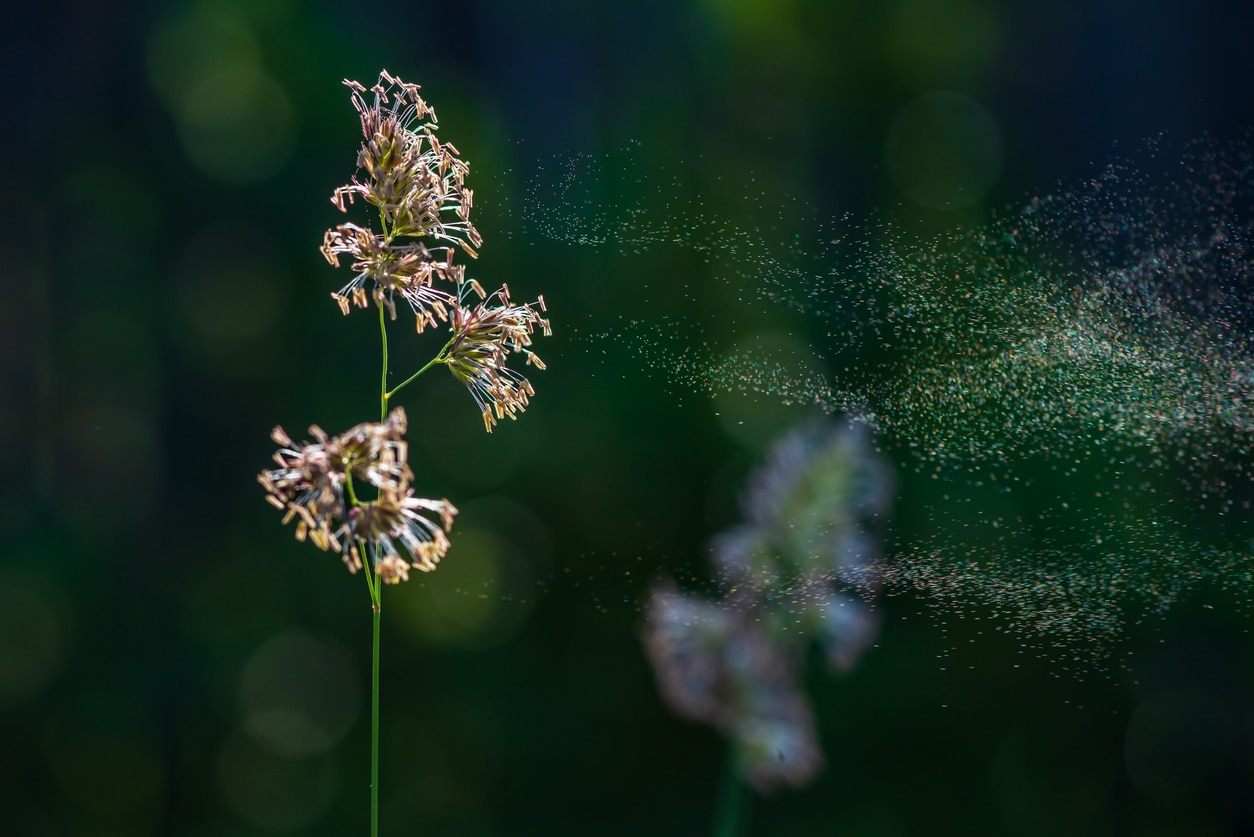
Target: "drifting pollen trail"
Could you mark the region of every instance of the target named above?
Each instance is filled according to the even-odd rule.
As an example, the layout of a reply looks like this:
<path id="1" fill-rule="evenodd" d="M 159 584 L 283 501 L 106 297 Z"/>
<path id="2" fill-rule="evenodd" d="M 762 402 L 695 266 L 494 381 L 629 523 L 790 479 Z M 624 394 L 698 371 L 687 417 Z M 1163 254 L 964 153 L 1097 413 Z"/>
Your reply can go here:
<path id="1" fill-rule="evenodd" d="M 1254 185 L 1248 146 L 1197 141 L 1171 158 L 1160 142 L 1146 145 L 1147 167 L 1114 160 L 1087 180 L 1031 200 L 985 224 L 920 242 L 884 222 L 858 239 L 844 232 L 848 220 L 808 226 L 804 234 L 782 234 L 792 216 L 764 214 L 764 224 L 740 228 L 697 201 L 667 198 L 683 192 L 675 180 L 650 181 L 627 155 L 622 193 L 648 196 L 614 207 L 591 196 L 614 194 L 614 172 L 595 164 L 567 175 L 557 202 L 541 181 L 533 184 L 524 217 L 534 230 L 555 241 L 596 247 L 612 259 L 648 259 L 650 273 L 671 281 L 688 269 L 688 253 L 741 304 L 768 316 L 781 309 L 803 318 L 817 350 L 837 376 L 766 350 L 720 350 L 676 326 L 682 316 L 701 323 L 701 308 L 678 315 L 644 308 L 633 321 L 591 336 L 598 345 L 611 334 L 679 388 L 707 394 L 735 392 L 860 415 L 874 424 L 905 467 L 944 490 L 923 491 L 921 523 L 896 530 L 897 548 L 885 569 L 891 586 L 930 591 L 941 610 L 977 601 L 998 611 L 1017 632 L 1104 643 L 1121 629 L 1121 597 L 1161 611 L 1193 584 L 1213 579 L 1248 594 L 1254 431 Z"/>

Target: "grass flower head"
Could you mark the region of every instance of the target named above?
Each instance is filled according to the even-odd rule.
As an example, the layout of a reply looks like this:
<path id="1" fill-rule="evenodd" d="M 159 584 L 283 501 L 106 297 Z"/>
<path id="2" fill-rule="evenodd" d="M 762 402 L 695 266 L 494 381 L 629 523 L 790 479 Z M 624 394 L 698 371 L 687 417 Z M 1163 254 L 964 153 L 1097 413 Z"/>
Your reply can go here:
<path id="1" fill-rule="evenodd" d="M 433 570 L 450 545 L 446 534 L 457 511 L 447 500 L 426 500 L 414 496 L 404 434 L 408 423 L 403 409 L 398 407 L 381 423 L 365 422 L 333 437 L 315 425 L 308 430 L 315 441 L 296 444 L 281 427 L 276 427 L 271 437 L 281 446 L 274 458 L 279 467 L 263 471 L 258 477 L 272 506 L 286 510 L 285 523 L 295 520 L 297 540 L 309 540 L 321 550 L 340 552 L 352 573 L 362 568 L 358 544 L 364 544 L 374 568 L 387 581 L 405 580 L 408 565 L 424 571 Z M 374 486 L 380 494 L 376 500 L 363 503 L 357 500 L 354 483 Z M 397 564 L 398 560 L 407 564 L 404 572 Z"/>
<path id="2" fill-rule="evenodd" d="M 498 420 L 507 416 L 512 419 L 525 409 L 534 390 L 527 377 L 506 365 L 512 354 L 523 354 L 526 364 L 543 370 L 546 366 L 530 348 L 532 335 L 538 327 L 546 336 L 551 334 L 549 321 L 540 316 L 545 310 L 543 297 L 538 297 L 535 303 L 515 305 L 510 302 L 508 286 L 504 286 L 472 307 L 460 303 L 451 315 L 452 338 L 443 354 L 443 360 L 457 380 L 467 387 L 480 410 L 486 429 L 489 433 Z"/>
<path id="3" fill-rule="evenodd" d="M 396 316 L 394 297 L 399 294 L 414 310 L 418 331 L 447 319 L 447 310 L 455 299 L 454 291 L 434 286 L 437 279 L 459 288 L 464 280 L 464 267 L 453 263 L 453 254 L 458 247 L 474 258 L 483 240 L 469 218 L 474 195 L 464 184 L 469 167 L 451 143 L 441 143 L 436 136 L 436 112 L 419 96 L 419 86 L 406 83 L 383 70 L 376 85 L 368 89 L 355 81 L 345 80 L 354 106 L 359 113 L 364 139 L 356 160 L 362 177 L 334 190 L 331 201 L 344 213 L 357 197 L 377 209 L 383 230 L 376 232 L 353 223 L 341 224 L 325 233 L 322 252 L 331 265 L 339 267 L 341 255 L 349 257 L 356 276 L 332 296 L 346 315 L 353 306 L 364 308 L 373 303 L 386 307 L 394 320 Z"/>

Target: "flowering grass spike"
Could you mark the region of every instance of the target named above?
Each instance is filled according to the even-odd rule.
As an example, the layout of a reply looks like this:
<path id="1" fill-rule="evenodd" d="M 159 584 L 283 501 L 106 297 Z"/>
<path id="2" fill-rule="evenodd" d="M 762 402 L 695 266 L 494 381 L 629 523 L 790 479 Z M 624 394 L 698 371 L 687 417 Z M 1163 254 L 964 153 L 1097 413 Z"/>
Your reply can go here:
<path id="1" fill-rule="evenodd" d="M 325 232 L 320 252 L 336 268 L 346 257 L 355 276 L 332 296 L 344 314 L 374 306 L 378 313 L 381 343 L 380 422 L 364 422 L 334 437 L 315 425 L 308 430 L 313 440 L 297 443 L 279 426 L 273 432 L 276 466 L 258 475 L 270 504 L 285 512 L 283 523 L 295 522 L 296 539 L 339 554 L 351 572 L 364 571 L 373 613 L 371 835 L 377 837 L 379 643 L 382 585 L 407 581 L 411 570 L 433 571 L 452 546 L 449 535 L 457 510 L 449 500 L 417 497 L 404 436 L 408 425 L 404 409 L 389 405 L 397 394 L 433 366 L 444 364 L 471 393 L 489 433 L 499 419 L 522 413 L 535 391 L 527 377 L 507 365 L 512 355 L 522 354 L 527 365 L 546 368 L 530 348 L 535 329 L 551 334 L 542 296 L 524 305 L 513 305 L 506 285 L 488 296 L 453 258 L 458 249 L 474 259 L 483 240 L 470 219 L 473 193 L 464 183 L 470 167 L 453 144 L 437 140 L 435 111 L 419 96 L 419 88 L 383 71 L 372 88 L 346 80 L 365 137 L 357 155 L 358 175 L 332 193 L 332 202 L 343 213 L 359 199 L 376 210 L 378 227 L 346 221 Z M 448 325 L 449 337 L 433 357 L 403 381 L 389 389 L 388 321 L 398 319 L 398 296 L 412 311 L 417 332 Z"/>

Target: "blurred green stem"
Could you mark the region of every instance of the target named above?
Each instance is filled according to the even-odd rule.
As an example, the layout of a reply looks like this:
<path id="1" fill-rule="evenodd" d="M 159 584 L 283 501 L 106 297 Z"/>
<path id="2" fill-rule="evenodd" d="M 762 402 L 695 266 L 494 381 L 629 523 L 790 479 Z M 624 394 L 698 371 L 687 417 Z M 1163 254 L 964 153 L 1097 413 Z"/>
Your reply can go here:
<path id="1" fill-rule="evenodd" d="M 738 837 L 742 831 L 742 817 L 747 806 L 747 796 L 740 774 L 738 761 L 733 750 L 729 747 L 717 797 L 712 837 Z"/>

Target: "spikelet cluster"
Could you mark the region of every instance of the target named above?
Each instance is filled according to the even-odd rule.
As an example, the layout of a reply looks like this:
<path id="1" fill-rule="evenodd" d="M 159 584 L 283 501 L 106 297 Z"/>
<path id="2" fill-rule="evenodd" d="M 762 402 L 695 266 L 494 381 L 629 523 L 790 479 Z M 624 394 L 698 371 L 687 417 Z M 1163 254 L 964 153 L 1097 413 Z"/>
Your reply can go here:
<path id="1" fill-rule="evenodd" d="M 372 570 L 388 584 L 407 580 L 409 568 L 432 571 L 449 548 L 448 531 L 458 510 L 449 501 L 417 498 L 410 484 L 413 474 L 407 462 L 406 413 L 398 407 L 381 423 L 365 422 L 333 437 L 316 425 L 308 428 L 312 441 L 296 443 L 280 426 L 275 428 L 271 437 L 280 447 L 273 457 L 278 467 L 264 471 L 258 476 L 270 504 L 286 512 L 283 523 L 296 522 L 296 539 L 309 541 L 322 550 L 339 552 L 352 573 L 362 568 L 360 546 L 364 545 Z M 356 487 L 374 486 L 378 497 L 364 501 L 356 500 Z"/>
<path id="2" fill-rule="evenodd" d="M 490 433 L 497 420 L 507 416 L 513 420 L 525 408 L 534 390 L 528 378 L 506 364 L 512 354 L 522 354 L 526 364 L 543 370 L 546 366 L 530 348 L 532 336 L 538 328 L 545 335 L 551 335 L 550 322 L 540 316 L 545 310 L 543 297 L 538 297 L 535 303 L 515 305 L 510 302 L 508 285 L 503 287 L 471 307 L 460 305 L 453 311 L 451 319 L 452 339 L 443 354 L 444 361 L 456 379 L 467 387 L 481 412 L 485 427 Z"/>
<path id="3" fill-rule="evenodd" d="M 353 103 L 360 116 L 364 140 L 358 155 L 358 176 L 334 191 L 331 201 L 343 212 L 358 198 L 377 209 L 381 230 L 346 222 L 326 231 L 321 251 L 330 263 L 338 267 L 342 256 L 348 258 L 355 277 L 332 296 L 345 315 L 355 308 L 382 306 L 395 321 L 398 297 L 411 308 L 418 332 L 448 324 L 450 339 L 437 358 L 470 391 L 489 433 L 500 418 L 514 418 L 525 409 L 535 391 L 527 377 L 506 364 L 512 354 L 523 354 L 526 364 L 544 370 L 544 365 L 529 347 L 536 329 L 551 335 L 543 298 L 519 306 L 512 303 L 506 285 L 488 296 L 476 280 L 466 278 L 464 265 L 453 261 L 458 248 L 474 259 L 483 240 L 470 219 L 474 196 L 464 182 L 470 168 L 453 144 L 438 141 L 436 112 L 419 95 L 419 88 L 384 71 L 371 89 L 346 79 Z"/>

